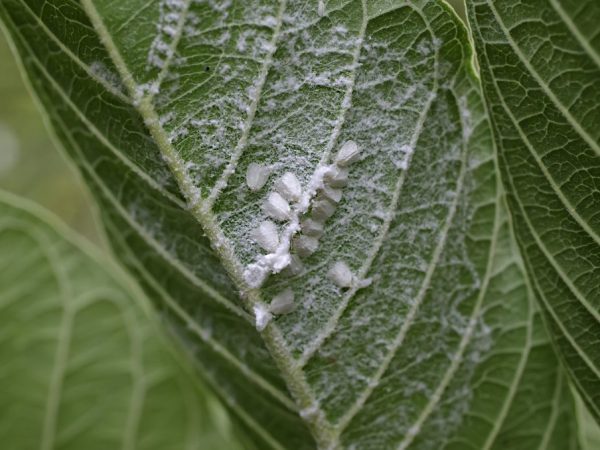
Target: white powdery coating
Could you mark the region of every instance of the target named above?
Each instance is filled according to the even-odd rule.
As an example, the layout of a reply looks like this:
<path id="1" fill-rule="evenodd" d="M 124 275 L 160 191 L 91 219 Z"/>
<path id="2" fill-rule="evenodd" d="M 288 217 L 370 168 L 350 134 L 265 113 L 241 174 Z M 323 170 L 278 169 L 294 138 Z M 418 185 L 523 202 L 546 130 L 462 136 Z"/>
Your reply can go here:
<path id="1" fill-rule="evenodd" d="M 265 184 L 270 174 L 270 169 L 263 165 L 255 163 L 251 163 L 248 167 L 246 174 L 246 183 L 248 187 L 251 191 L 257 191 L 261 189 Z"/>
<path id="2" fill-rule="evenodd" d="M 335 163 L 340 166 L 343 167 L 347 166 L 358 160 L 360 156 L 360 149 L 355 141 L 349 140 L 342 145 L 335 158 Z"/>
<path id="3" fill-rule="evenodd" d="M 296 176 L 292 172 L 287 172 L 275 183 L 275 188 L 283 197 L 289 201 L 297 201 L 301 198 L 302 192 L 302 188 L 300 182 Z"/>
<path id="4" fill-rule="evenodd" d="M 344 288 L 350 287 L 352 286 L 354 277 L 350 269 L 347 264 L 341 261 L 338 261 L 330 268 L 327 275 L 337 286 Z"/>
<path id="5" fill-rule="evenodd" d="M 279 244 L 279 239 L 277 227 L 272 221 L 264 221 L 259 224 L 258 228 L 253 231 L 252 236 L 255 242 L 259 245 L 265 250 L 269 252 L 275 252 Z"/>
<path id="6" fill-rule="evenodd" d="M 261 304 L 256 304 L 253 309 L 255 317 L 255 326 L 258 331 L 263 331 L 268 324 L 272 318 L 272 316 L 268 308 Z"/>
<path id="7" fill-rule="evenodd" d="M 295 308 L 296 304 L 294 302 L 295 297 L 293 291 L 288 288 L 275 296 L 272 301 L 270 305 L 270 311 L 274 314 L 286 314 L 292 312 Z"/>
<path id="8" fill-rule="evenodd" d="M 272 218 L 276 220 L 283 221 L 289 220 L 291 211 L 289 203 L 279 193 L 275 192 L 271 192 L 268 196 L 263 205 L 263 209 L 266 214 Z"/>

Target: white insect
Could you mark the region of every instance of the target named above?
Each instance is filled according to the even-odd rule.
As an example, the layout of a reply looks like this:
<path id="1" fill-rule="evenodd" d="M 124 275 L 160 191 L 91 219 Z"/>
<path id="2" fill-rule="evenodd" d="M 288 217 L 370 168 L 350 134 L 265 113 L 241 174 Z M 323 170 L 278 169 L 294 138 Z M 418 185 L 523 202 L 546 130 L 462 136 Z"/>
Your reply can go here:
<path id="1" fill-rule="evenodd" d="M 337 189 L 326 185 L 321 191 L 321 195 L 335 203 L 339 203 L 342 197 L 342 191 L 341 189 Z"/>
<path id="2" fill-rule="evenodd" d="M 266 214 L 275 220 L 284 221 L 288 220 L 290 217 L 290 206 L 286 199 L 283 198 L 279 193 L 275 192 L 271 192 L 268 196 L 263 205 L 263 209 Z"/>
<path id="3" fill-rule="evenodd" d="M 294 301 L 295 296 L 292 290 L 288 288 L 275 296 L 272 300 L 270 305 L 270 309 L 271 313 L 279 315 L 282 314 L 286 314 L 291 312 L 295 309 L 296 305 Z"/>
<path id="4" fill-rule="evenodd" d="M 300 257 L 307 257 L 314 253 L 317 250 L 319 243 L 317 239 L 313 237 L 304 235 L 298 235 L 294 240 L 294 248 Z"/>
<path id="5" fill-rule="evenodd" d="M 355 141 L 349 140 L 344 143 L 338 152 L 335 158 L 335 163 L 339 166 L 344 167 L 349 165 L 358 160 L 360 156 L 360 150 L 358 146 Z"/>
<path id="6" fill-rule="evenodd" d="M 289 201 L 298 201 L 302 194 L 302 188 L 300 182 L 296 176 L 292 172 L 287 172 L 279 179 L 278 179 L 275 185 L 275 189 L 286 199 Z"/>
<path id="7" fill-rule="evenodd" d="M 275 252 L 279 244 L 279 238 L 277 226 L 271 221 L 266 220 L 260 223 L 258 227 L 252 232 L 252 236 L 253 240 L 265 250 L 269 252 Z"/>
<path id="8" fill-rule="evenodd" d="M 318 0 L 318 6 L 317 11 L 319 16 L 322 17 L 324 16 L 325 12 L 325 5 L 324 0 Z"/>
<path id="9" fill-rule="evenodd" d="M 293 253 L 290 257 L 290 262 L 286 268 L 284 269 L 287 276 L 294 276 L 298 275 L 302 273 L 304 269 L 302 262 L 299 256 Z"/>
<path id="10" fill-rule="evenodd" d="M 324 182 L 328 185 L 332 187 L 337 188 L 345 187 L 348 182 L 348 171 L 346 168 L 342 168 L 334 165 L 329 168 L 329 169 L 324 176 Z"/>
<path id="11" fill-rule="evenodd" d="M 258 331 L 263 331 L 272 318 L 272 316 L 268 308 L 261 304 L 258 304 L 253 307 L 255 318 L 255 326 Z"/>
<path id="12" fill-rule="evenodd" d="M 270 174 L 270 169 L 263 165 L 255 163 L 250 163 L 247 170 L 246 175 L 246 183 L 249 189 L 254 192 L 260 190 L 265 184 Z"/>
<path id="13" fill-rule="evenodd" d="M 350 269 L 347 264 L 341 261 L 337 261 L 331 267 L 328 272 L 328 278 L 332 281 L 338 286 L 342 288 L 347 288 L 352 286 L 354 279 L 354 277 Z"/>
<path id="14" fill-rule="evenodd" d="M 333 215 L 335 211 L 335 204 L 329 200 L 324 198 L 316 200 L 313 205 L 312 210 L 312 216 L 315 220 L 320 221 L 324 221 Z"/>
<path id="15" fill-rule="evenodd" d="M 309 236 L 318 237 L 322 235 L 324 230 L 323 223 L 316 221 L 312 219 L 306 219 L 302 221 L 301 226 L 302 233 L 303 233 Z"/>

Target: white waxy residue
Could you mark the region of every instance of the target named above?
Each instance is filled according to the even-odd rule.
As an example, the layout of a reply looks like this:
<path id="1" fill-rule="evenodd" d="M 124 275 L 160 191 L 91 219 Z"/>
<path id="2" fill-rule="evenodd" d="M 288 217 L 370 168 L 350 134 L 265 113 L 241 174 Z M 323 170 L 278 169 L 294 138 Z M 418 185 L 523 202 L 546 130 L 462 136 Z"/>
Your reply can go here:
<path id="1" fill-rule="evenodd" d="M 300 182 L 296 176 L 292 172 L 287 172 L 279 179 L 278 179 L 275 185 L 275 189 L 286 199 L 294 202 L 299 200 L 302 194 L 302 188 Z"/>
<path id="2" fill-rule="evenodd" d="M 335 158 L 335 163 L 340 166 L 343 167 L 347 166 L 358 160 L 360 156 L 360 149 L 355 141 L 349 140 L 344 143 L 338 152 Z"/>
<path id="3" fill-rule="evenodd" d="M 268 308 L 261 304 L 258 304 L 253 307 L 255 318 L 255 326 L 258 331 L 263 331 L 268 324 L 272 318 L 272 316 Z"/>
<path id="4" fill-rule="evenodd" d="M 270 309 L 271 313 L 279 315 L 282 314 L 286 314 L 291 312 L 295 309 L 294 294 L 292 290 L 288 288 L 275 296 L 272 301 L 270 305 Z"/>
<path id="5" fill-rule="evenodd" d="M 354 277 L 350 269 L 347 264 L 341 261 L 336 261 L 333 265 L 329 270 L 327 275 L 336 285 L 342 288 L 346 288 L 351 287 L 353 283 Z"/>
<path id="6" fill-rule="evenodd" d="M 277 227 L 273 222 L 268 220 L 260 223 L 258 227 L 253 231 L 252 236 L 253 240 L 265 250 L 269 252 L 275 252 L 279 244 L 279 239 Z"/>
<path id="7" fill-rule="evenodd" d="M 250 163 L 247 170 L 246 175 L 246 183 L 248 187 L 252 191 L 257 191 L 261 189 L 265 184 L 270 174 L 270 169 L 264 165 L 255 163 Z"/>
<path id="8" fill-rule="evenodd" d="M 282 197 L 279 193 L 275 192 L 270 192 L 263 204 L 263 209 L 266 214 L 272 218 L 276 220 L 283 221 L 289 220 L 291 211 L 290 206 L 287 200 Z"/>

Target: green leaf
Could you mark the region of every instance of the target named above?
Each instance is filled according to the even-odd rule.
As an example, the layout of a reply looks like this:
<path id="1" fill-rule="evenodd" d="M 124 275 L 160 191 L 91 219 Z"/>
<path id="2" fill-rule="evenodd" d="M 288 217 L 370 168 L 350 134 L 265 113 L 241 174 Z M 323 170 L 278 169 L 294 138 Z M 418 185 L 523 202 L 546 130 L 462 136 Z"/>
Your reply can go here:
<path id="1" fill-rule="evenodd" d="M 260 448 L 505 448 L 505 443 L 524 448 L 576 448 L 572 402 L 554 358 L 541 330 L 505 222 L 489 131 L 470 63 L 471 53 L 465 28 L 445 4 L 435 1 L 325 2 L 284 2 L 86 1 L 74 3 L 5 0 L 0 12 L 30 80 L 60 141 L 78 166 L 96 199 L 115 252 L 137 277 L 223 399 L 235 411 Z M 349 182 L 314 254 L 303 258 L 304 269 L 296 275 L 269 273 L 257 284 L 257 269 L 285 259 L 298 220 L 311 214 L 316 186 L 341 145 L 351 139 L 362 149 L 361 158 L 349 167 Z M 289 220 L 277 223 L 282 244 L 268 259 L 252 236 L 266 216 L 262 204 L 285 171 L 292 171 L 305 189 Z M 295 292 L 295 311 L 274 317 L 267 313 L 269 301 L 288 288 Z M 272 167 L 272 174 L 263 188 L 250 191 L 245 178 L 251 163 Z M 340 260 L 353 271 L 352 287 L 341 290 L 326 273 Z"/>
<path id="2" fill-rule="evenodd" d="M 600 127 L 600 42 L 596 32 L 600 17 L 600 4 L 596 1 L 539 0 L 516 4 L 506 1 L 486 1 L 469 2 L 469 16 L 472 24 L 487 103 L 517 236 L 532 282 L 545 314 L 545 320 L 575 384 L 593 415 L 600 421 Z"/>
<path id="3" fill-rule="evenodd" d="M 23 207 L 20 199 L 0 193 L 0 357 L 2 364 L 0 375 L 0 441 L 6 450 L 43 449 L 228 449 L 240 448 L 226 433 L 227 419 L 216 416 L 223 413 L 182 362 L 181 355 L 173 352 L 149 315 L 145 298 L 104 259 L 78 241 L 44 212 L 32 206 Z"/>

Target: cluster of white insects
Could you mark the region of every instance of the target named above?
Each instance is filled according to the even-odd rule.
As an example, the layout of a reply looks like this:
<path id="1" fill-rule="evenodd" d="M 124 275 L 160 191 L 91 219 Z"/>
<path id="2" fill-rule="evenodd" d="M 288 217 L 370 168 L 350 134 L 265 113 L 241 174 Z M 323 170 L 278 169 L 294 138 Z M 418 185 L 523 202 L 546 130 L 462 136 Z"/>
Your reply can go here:
<path id="1" fill-rule="evenodd" d="M 295 174 L 288 171 L 275 181 L 273 190 L 267 194 L 262 206 L 263 212 L 270 218 L 261 222 L 251 233 L 252 240 L 269 253 L 262 258 L 277 257 L 285 262 L 279 264 L 283 266 L 287 275 L 292 276 L 302 273 L 303 269 L 302 259 L 311 256 L 318 248 L 320 239 L 323 234 L 325 223 L 335 212 L 336 208 L 342 197 L 342 190 L 348 183 L 348 167 L 360 158 L 360 150 L 356 142 L 349 140 L 342 145 L 334 159 L 334 163 L 322 169 L 316 183 L 316 189 L 306 189 L 310 192 L 304 192 L 301 183 Z M 273 314 L 279 315 L 292 312 L 296 307 L 293 291 L 288 288 L 276 295 L 272 300 L 268 308 L 262 305 L 255 306 L 256 325 L 260 331 L 267 325 Z M 293 238 L 291 243 L 292 253 L 290 253 L 289 244 L 285 245 L 285 253 L 281 252 L 282 242 L 276 222 L 291 222 L 294 218 L 294 211 L 291 205 L 299 206 L 301 202 L 316 193 L 314 200 L 310 206 L 310 213 L 292 231 Z M 342 261 L 336 261 L 330 268 L 326 276 L 340 288 L 348 288 L 353 286 L 356 280 L 354 275 L 346 263 Z M 251 162 L 246 173 L 246 184 L 251 191 L 259 191 L 266 183 L 271 173 L 270 167 Z M 307 210 L 299 207 L 296 211 L 301 212 Z M 265 268 L 255 264 L 255 268 Z"/>

